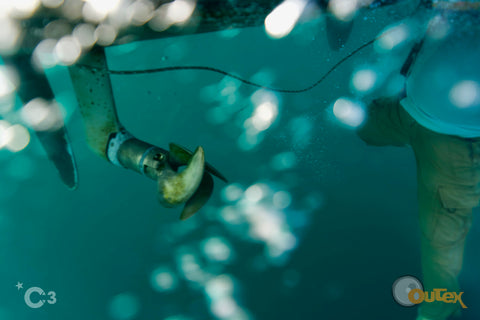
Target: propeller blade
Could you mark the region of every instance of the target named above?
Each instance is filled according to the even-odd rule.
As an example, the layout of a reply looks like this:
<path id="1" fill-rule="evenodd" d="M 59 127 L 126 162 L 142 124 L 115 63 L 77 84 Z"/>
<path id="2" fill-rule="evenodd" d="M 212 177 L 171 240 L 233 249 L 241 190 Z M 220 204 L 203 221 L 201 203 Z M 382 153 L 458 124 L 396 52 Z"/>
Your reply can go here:
<path id="1" fill-rule="evenodd" d="M 180 220 L 185 220 L 189 218 L 199 211 L 205 204 L 209 199 L 213 191 L 214 183 L 212 176 L 207 172 L 205 172 L 202 180 L 200 185 L 197 190 L 193 195 L 186 203 L 184 208 L 180 216 Z"/>
<path id="2" fill-rule="evenodd" d="M 192 152 L 189 150 L 181 146 L 174 143 L 169 143 L 170 151 L 170 157 L 169 159 L 174 165 L 179 166 L 187 164 L 189 160 L 192 156 Z M 207 171 L 220 179 L 225 182 L 227 182 L 227 180 L 220 172 L 207 162 L 205 165 Z"/>
<path id="3" fill-rule="evenodd" d="M 160 203 L 168 207 L 172 207 L 185 202 L 192 197 L 198 188 L 202 180 L 205 167 L 204 152 L 202 147 L 198 147 L 188 163 L 187 167 L 182 172 L 178 173 L 170 169 L 162 171 L 158 178 L 158 186 L 159 194 L 158 196 Z"/>

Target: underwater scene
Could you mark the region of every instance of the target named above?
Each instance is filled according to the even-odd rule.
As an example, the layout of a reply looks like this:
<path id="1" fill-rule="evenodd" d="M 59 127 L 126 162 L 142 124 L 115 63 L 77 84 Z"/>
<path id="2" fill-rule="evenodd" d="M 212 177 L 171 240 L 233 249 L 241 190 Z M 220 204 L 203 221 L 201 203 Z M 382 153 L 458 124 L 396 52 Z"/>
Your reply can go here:
<path id="1" fill-rule="evenodd" d="M 346 319 L 405 320 L 480 319 L 480 260 L 476 246 L 480 243 L 480 226 L 473 217 L 478 215 L 480 152 L 480 80 L 478 2 L 345 0 L 223 1 L 199 0 L 23 0 L 0 2 L 0 210 L 0 320 L 193 320 Z M 396 103 L 379 99 L 396 96 Z"/>

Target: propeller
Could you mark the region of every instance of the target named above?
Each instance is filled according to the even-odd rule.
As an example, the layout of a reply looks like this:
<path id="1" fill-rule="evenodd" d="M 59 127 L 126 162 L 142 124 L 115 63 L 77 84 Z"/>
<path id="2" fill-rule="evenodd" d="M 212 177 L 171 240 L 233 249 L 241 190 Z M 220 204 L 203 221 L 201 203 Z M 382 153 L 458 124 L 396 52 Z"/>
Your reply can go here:
<path id="1" fill-rule="evenodd" d="M 212 194 L 214 185 L 213 175 L 226 182 L 226 178 L 216 169 L 205 161 L 205 156 L 203 148 L 198 146 L 194 152 L 171 142 L 168 151 L 137 139 L 126 133 L 120 133 L 113 137 L 108 145 L 113 147 L 107 151 L 111 162 L 119 164 L 123 167 L 133 170 L 157 181 L 158 189 L 158 200 L 165 207 L 173 207 L 183 204 L 185 205 L 179 219 L 185 220 L 191 217 L 203 207 Z"/>

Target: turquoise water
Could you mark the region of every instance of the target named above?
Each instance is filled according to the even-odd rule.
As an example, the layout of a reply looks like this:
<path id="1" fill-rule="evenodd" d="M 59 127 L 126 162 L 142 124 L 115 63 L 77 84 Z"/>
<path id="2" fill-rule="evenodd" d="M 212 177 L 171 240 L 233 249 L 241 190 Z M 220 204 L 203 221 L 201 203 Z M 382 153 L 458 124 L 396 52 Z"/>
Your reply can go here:
<path id="1" fill-rule="evenodd" d="M 410 149 L 389 147 L 379 148 L 365 146 L 349 125 L 339 121 L 332 109 L 338 98 L 352 99 L 360 105 L 375 96 L 400 89 L 395 77 L 408 46 L 388 55 L 370 45 L 339 67 L 314 89 L 300 94 L 282 94 L 245 85 L 224 76 L 203 71 L 181 71 L 140 75 L 112 75 L 112 83 L 120 121 L 136 137 L 164 148 L 172 141 L 193 149 L 199 145 L 204 146 L 207 161 L 217 167 L 229 180 L 228 185 L 217 180 L 212 198 L 196 216 L 184 222 L 177 220 L 181 209 L 166 209 L 157 204 L 155 183 L 127 170 L 115 167 L 97 156 L 87 147 L 82 121 L 63 70 L 50 70 L 50 80 L 66 109 L 67 123 L 79 169 L 80 181 L 78 191 L 69 191 L 63 185 L 34 135 L 26 148 L 16 153 L 1 149 L 0 210 L 0 319 L 115 319 L 415 319 L 416 308 L 403 308 L 392 299 L 391 286 L 399 276 L 410 274 L 420 277 L 419 229 L 416 218 L 415 160 Z M 113 70 L 135 70 L 181 65 L 211 66 L 275 88 L 299 89 L 314 83 L 339 60 L 389 27 L 393 9 L 387 7 L 358 16 L 348 42 L 338 52 L 329 49 L 323 18 L 298 25 L 289 36 L 279 40 L 270 39 L 260 27 L 134 43 L 107 49 L 108 67 Z M 480 313 L 476 307 L 480 293 L 479 262 L 475 246 L 480 241 L 479 226 L 475 224 L 469 237 L 461 282 L 467 307 L 461 319 L 479 319 Z M 363 69 L 375 70 L 383 82 L 369 92 L 359 92 L 352 84 L 352 74 Z M 55 292 L 56 302 L 34 310 L 25 304 L 24 293 L 29 287 L 40 287 L 46 292 Z M 266 115 L 255 110 L 265 101 L 269 102 Z M 23 290 L 14 286 L 23 282 Z"/>

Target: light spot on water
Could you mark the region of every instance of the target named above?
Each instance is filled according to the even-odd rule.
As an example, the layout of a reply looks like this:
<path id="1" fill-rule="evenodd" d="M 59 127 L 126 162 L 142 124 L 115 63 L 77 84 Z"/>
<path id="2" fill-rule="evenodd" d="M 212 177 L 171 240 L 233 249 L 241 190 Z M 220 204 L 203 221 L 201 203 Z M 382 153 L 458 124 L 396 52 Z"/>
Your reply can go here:
<path id="1" fill-rule="evenodd" d="M 267 69 L 269 68 L 265 68 L 261 70 L 260 70 L 251 77 L 251 81 L 256 83 L 260 83 L 265 86 L 267 86 L 272 85 L 276 77 L 276 73 L 275 70 Z"/>
<path id="2" fill-rule="evenodd" d="M 250 126 L 259 132 L 267 130 L 273 123 L 276 119 L 278 114 L 278 100 L 275 94 L 267 91 L 262 90 L 258 90 L 251 96 L 251 100 L 255 107 L 253 114 L 250 118 L 245 121 L 245 127 L 247 130 Z"/>
<path id="3" fill-rule="evenodd" d="M 178 281 L 176 276 L 169 268 L 165 267 L 159 267 L 152 272 L 150 280 L 152 286 L 155 290 L 160 292 L 174 290 L 177 286 Z"/>
<path id="4" fill-rule="evenodd" d="M 77 41 L 82 47 L 83 48 L 89 48 L 94 45 L 97 40 L 95 33 L 95 27 L 91 24 L 83 23 L 85 24 L 81 24 L 77 25 L 73 31 L 73 35 Z"/>
<path id="5" fill-rule="evenodd" d="M 361 125 L 365 119 L 365 112 L 363 108 L 359 104 L 347 99 L 343 98 L 339 98 L 333 105 L 333 112 L 335 116 L 340 122 L 349 126 L 355 128 Z"/>
<path id="6" fill-rule="evenodd" d="M 47 39 L 41 41 L 35 48 L 33 54 L 33 62 L 36 67 L 40 69 L 45 68 L 50 68 L 55 66 L 58 62 L 58 56 L 54 52 L 57 42 L 56 40 L 52 39 Z"/>
<path id="7" fill-rule="evenodd" d="M 291 203 L 291 196 L 289 192 L 285 191 L 279 191 L 273 194 L 273 205 L 279 209 L 284 209 L 288 207 Z"/>
<path id="8" fill-rule="evenodd" d="M 243 194 L 243 190 L 239 184 L 231 184 L 222 189 L 222 197 L 224 201 L 226 201 L 231 202 L 236 201 L 241 198 Z"/>
<path id="9" fill-rule="evenodd" d="M 0 97 L 0 114 L 5 115 L 7 114 L 14 109 L 16 102 L 16 95 L 12 94 L 2 97 Z"/>
<path id="10" fill-rule="evenodd" d="M 251 186 L 245 191 L 245 197 L 247 201 L 254 202 L 259 202 L 262 198 L 266 196 L 266 190 L 265 185 L 261 184 L 255 184 Z"/>
<path id="11" fill-rule="evenodd" d="M 235 94 L 241 83 L 238 81 L 233 80 L 224 78 L 219 84 L 220 89 L 220 93 L 222 96 L 226 96 L 230 95 Z"/>
<path id="12" fill-rule="evenodd" d="M 207 278 L 207 274 L 203 271 L 200 265 L 197 255 L 186 249 L 181 249 L 178 250 L 177 257 L 177 263 L 180 269 L 183 274 L 184 278 L 190 281 L 201 283 L 205 282 Z"/>
<path id="13" fill-rule="evenodd" d="M 267 249 L 271 257 L 277 257 L 290 250 L 293 248 L 295 241 L 295 237 L 289 232 L 288 228 L 284 230 L 285 224 L 285 216 L 272 208 L 269 208 L 265 206 L 253 206 L 247 209 L 248 220 L 252 225 L 250 231 L 250 237 L 264 241 L 268 244 Z"/>
<path id="14" fill-rule="evenodd" d="M 221 209 L 220 214 L 222 218 L 226 223 L 231 224 L 239 224 L 243 222 L 244 222 L 244 220 L 241 215 L 239 211 L 238 212 L 235 206 L 226 206 Z"/>
<path id="15" fill-rule="evenodd" d="M 409 30 L 405 24 L 399 24 L 401 25 L 396 25 L 389 28 L 383 32 L 378 40 L 374 44 L 375 49 L 380 52 L 384 52 L 389 51 L 395 48 L 401 44 L 408 39 L 409 35 Z"/>
<path id="16" fill-rule="evenodd" d="M 0 99 L 2 99 L 10 95 L 15 91 L 16 87 L 15 80 L 12 78 L 15 78 L 13 71 L 4 66 L 0 66 Z"/>
<path id="17" fill-rule="evenodd" d="M 60 105 L 55 102 L 48 102 L 41 98 L 36 98 L 27 103 L 21 110 L 20 114 L 24 122 L 32 128 L 38 131 L 42 131 L 55 130 L 60 128 L 63 124 L 63 117 Z"/>
<path id="18" fill-rule="evenodd" d="M 337 19 L 344 21 L 350 21 L 354 17 L 357 10 L 357 6 L 358 6 L 357 0 L 332 0 L 328 2 L 328 6 L 330 10 L 334 15 Z"/>
<path id="19" fill-rule="evenodd" d="M 253 149 L 261 140 L 258 135 L 254 134 L 250 134 L 243 132 L 239 137 L 237 142 L 238 146 L 241 150 L 246 151 Z"/>
<path id="20" fill-rule="evenodd" d="M 12 53 L 16 46 L 21 33 L 21 29 L 17 22 L 6 17 L 0 17 L 0 53 Z"/>
<path id="21" fill-rule="evenodd" d="M 477 82 L 473 81 L 465 80 L 467 81 L 462 81 L 458 83 L 450 90 L 449 94 L 449 98 L 450 102 L 459 108 L 467 108 L 479 103 L 480 99 L 480 87 Z"/>
<path id="22" fill-rule="evenodd" d="M 107 15 L 114 12 L 119 6 L 121 0 L 84 0 L 85 4 L 82 11 L 84 18 L 88 21 L 99 22 L 105 19 Z"/>
<path id="23" fill-rule="evenodd" d="M 172 2 L 167 4 L 166 3 L 167 9 L 167 17 L 172 24 L 184 23 L 189 19 L 192 14 L 194 10 L 196 5 L 195 1 L 187 0 L 176 0 Z"/>
<path id="24" fill-rule="evenodd" d="M 215 300 L 220 299 L 226 296 L 231 296 L 234 290 L 234 286 L 233 279 L 228 275 L 223 274 L 216 277 L 210 280 L 206 284 L 205 289 L 208 296 L 211 300 Z"/>
<path id="25" fill-rule="evenodd" d="M 279 113 L 279 100 L 276 94 L 272 92 L 260 89 L 250 96 L 250 100 L 253 108 L 248 108 L 244 107 L 240 110 L 231 105 L 223 112 L 229 112 L 229 116 L 235 114 L 236 116 L 235 120 L 238 125 L 243 131 L 238 138 L 238 147 L 245 151 L 251 150 L 263 140 L 265 131 L 270 128 L 276 120 Z"/>
<path id="26" fill-rule="evenodd" d="M 302 0 L 285 0 L 272 11 L 266 18 L 264 23 L 265 25 L 265 29 L 268 35 L 273 38 L 281 38 L 286 36 L 292 31 L 301 15 L 308 1 Z"/>
<path id="27" fill-rule="evenodd" d="M 124 293 L 117 295 L 111 300 L 109 308 L 109 313 L 111 317 L 116 320 L 128 320 L 132 319 L 136 316 L 139 311 L 140 304 L 137 297 L 129 293 Z"/>
<path id="28" fill-rule="evenodd" d="M 182 24 L 187 22 L 193 13 L 197 2 L 190 0 L 175 0 L 175 1 L 161 5 L 158 9 L 155 10 L 153 16 L 149 22 L 150 27 L 154 30 L 158 31 L 162 31 L 167 29 L 171 26 L 175 24 Z"/>
<path id="29" fill-rule="evenodd" d="M 56 43 L 55 47 L 54 52 L 58 58 L 59 61 L 64 65 L 71 65 L 77 61 L 80 56 L 81 52 L 81 46 L 75 37 L 71 36 L 64 36 Z"/>
<path id="30" fill-rule="evenodd" d="M 73 20 L 82 19 L 83 15 L 82 10 L 84 6 L 84 2 L 82 1 L 75 1 L 69 0 L 64 2 L 61 8 L 61 11 L 66 18 L 72 21 Z"/>
<path id="31" fill-rule="evenodd" d="M 226 239 L 218 237 L 211 237 L 203 242 L 203 252 L 210 260 L 215 261 L 219 261 L 224 262 L 230 260 L 232 253 L 231 245 L 227 241 Z"/>
<path id="32" fill-rule="evenodd" d="M 46 7 L 47 8 L 57 8 L 61 6 L 64 2 L 64 0 L 42 0 L 42 5 Z"/>
<path id="33" fill-rule="evenodd" d="M 363 69 L 355 72 L 352 77 L 352 85 L 355 90 L 361 92 L 367 92 L 373 89 L 377 79 L 377 75 L 376 72 L 370 69 Z"/>
<path id="34" fill-rule="evenodd" d="M 94 33 L 94 37 L 97 39 L 97 43 L 100 45 L 105 46 L 111 45 L 115 40 L 117 36 L 117 31 L 112 25 L 104 23 L 100 24 L 100 26 L 99 24 Z"/>
<path id="35" fill-rule="evenodd" d="M 28 130 L 23 126 L 19 124 L 16 124 L 11 126 L 4 131 L 5 136 L 5 140 L 1 139 L 3 144 L 4 140 L 6 144 L 6 148 L 13 152 L 17 152 L 22 150 L 29 144 L 30 140 L 30 135 Z"/>
<path id="36" fill-rule="evenodd" d="M 238 306 L 235 300 L 229 297 L 224 297 L 222 298 L 217 300 L 211 303 L 211 310 L 213 314 L 217 317 L 221 319 L 226 319 L 230 318 L 235 315 L 238 309 Z"/>
<path id="37" fill-rule="evenodd" d="M 259 131 L 263 131 L 269 128 L 276 118 L 278 111 L 278 106 L 271 101 L 267 101 L 257 106 L 257 107 L 252 118 L 252 123 L 255 128 Z"/>
<path id="38" fill-rule="evenodd" d="M 240 198 L 233 204 L 227 205 L 220 209 L 220 216 L 224 223 L 234 232 L 239 233 L 239 236 L 248 241 L 265 243 L 265 258 L 273 264 L 279 265 L 286 262 L 288 258 L 288 254 L 297 246 L 298 240 L 294 232 L 295 228 L 301 228 L 305 227 L 308 221 L 307 212 L 301 211 L 293 211 L 292 207 L 292 196 L 289 190 L 282 189 L 278 189 L 265 182 L 259 182 L 249 186 Z M 246 228 L 248 229 L 248 234 L 245 233 Z"/>
<path id="39" fill-rule="evenodd" d="M 9 137 L 7 137 L 7 130 L 11 125 L 10 123 L 4 120 L 0 120 L 0 148 L 1 148 L 5 147 L 9 140 Z"/>
<path id="40" fill-rule="evenodd" d="M 296 159 L 296 155 L 292 152 L 284 152 L 276 155 L 272 158 L 271 165 L 273 169 L 281 171 L 281 170 L 285 170 L 293 168 L 296 164 L 297 160 Z"/>
<path id="41" fill-rule="evenodd" d="M 127 9 L 127 15 L 128 19 L 132 24 L 136 26 L 140 26 L 144 24 L 150 20 L 153 16 L 154 9 L 154 5 L 149 1 L 141 0 L 143 1 L 136 1 L 129 5 Z"/>
<path id="42" fill-rule="evenodd" d="M 436 39 L 441 39 L 447 36 L 451 30 L 451 27 L 448 21 L 442 16 L 438 15 L 434 17 L 429 21 L 429 26 L 427 30 L 429 38 L 430 37 Z"/>
<path id="43" fill-rule="evenodd" d="M 25 19 L 31 17 L 35 12 L 38 8 L 40 4 L 40 0 L 14 0 L 16 1 L 12 1 L 12 9 L 10 13 L 11 16 L 16 18 Z"/>

